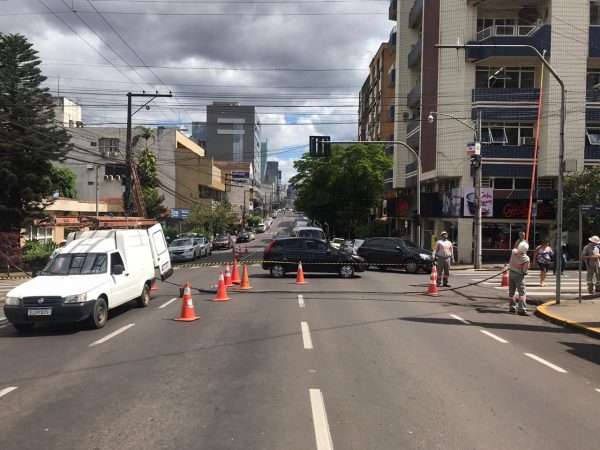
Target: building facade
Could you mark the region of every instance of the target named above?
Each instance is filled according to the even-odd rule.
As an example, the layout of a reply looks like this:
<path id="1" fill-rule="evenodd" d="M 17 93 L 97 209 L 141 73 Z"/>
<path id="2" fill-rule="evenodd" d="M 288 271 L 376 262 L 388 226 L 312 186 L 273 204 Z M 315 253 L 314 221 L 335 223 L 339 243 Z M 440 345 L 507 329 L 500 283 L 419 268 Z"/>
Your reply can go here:
<path id="1" fill-rule="evenodd" d="M 548 71 L 543 72 L 540 60 L 530 49 L 501 47 L 496 45 L 530 45 L 543 53 L 565 84 L 567 93 L 565 141 L 566 157 L 579 169 L 600 163 L 600 85 L 600 2 L 587 0 L 501 0 L 493 2 L 466 0 L 390 0 L 389 13 L 397 28 L 395 138 L 406 142 L 419 152 L 421 160 L 422 241 L 426 245 L 444 229 L 456 243 L 460 262 L 473 262 L 473 200 L 474 174 L 465 147 L 476 138 L 472 127 L 481 121 L 482 191 L 482 242 L 484 262 L 505 260 L 520 231 L 526 228 L 530 190 L 533 182 L 536 215 L 530 234 L 530 246 L 553 235 L 555 225 L 559 147 L 560 87 Z M 396 147 L 394 157 L 394 185 L 401 193 L 392 206 L 396 216 L 408 220 L 415 239 L 415 222 L 411 221 L 416 205 L 417 162 L 403 148 Z M 459 43 L 485 44 L 491 47 L 460 50 L 435 48 L 435 43 L 454 44 Z M 536 138 L 539 131 L 537 175 L 532 178 Z"/>
<path id="2" fill-rule="evenodd" d="M 236 102 L 215 102 L 207 107 L 207 123 L 192 123 L 192 137 L 198 141 L 206 142 L 206 155 L 222 161 L 247 162 L 253 164 L 253 172 L 256 177 L 260 177 L 261 155 L 261 125 L 254 106 L 241 106 Z"/>

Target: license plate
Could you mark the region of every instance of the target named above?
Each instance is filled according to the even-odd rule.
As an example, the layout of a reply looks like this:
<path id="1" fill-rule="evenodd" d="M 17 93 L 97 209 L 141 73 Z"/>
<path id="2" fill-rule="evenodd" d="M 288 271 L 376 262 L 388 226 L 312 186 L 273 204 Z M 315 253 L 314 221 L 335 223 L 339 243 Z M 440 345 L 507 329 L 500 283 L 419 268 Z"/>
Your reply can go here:
<path id="1" fill-rule="evenodd" d="M 52 313 L 52 308 L 36 308 L 32 309 L 28 309 L 28 316 L 50 316 Z"/>

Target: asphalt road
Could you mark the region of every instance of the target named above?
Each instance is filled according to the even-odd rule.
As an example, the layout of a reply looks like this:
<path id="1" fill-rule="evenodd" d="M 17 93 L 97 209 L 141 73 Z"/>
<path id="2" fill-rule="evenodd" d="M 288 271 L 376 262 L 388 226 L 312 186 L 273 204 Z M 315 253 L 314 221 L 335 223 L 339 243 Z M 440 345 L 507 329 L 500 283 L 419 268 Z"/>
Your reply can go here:
<path id="1" fill-rule="evenodd" d="M 194 306 L 201 319 L 190 323 L 175 322 L 181 307 L 177 286 L 161 284 L 149 307 L 141 309 L 129 305 L 114 312 L 104 329 L 91 331 L 79 326 L 41 327 L 30 334 L 18 334 L 9 326 L 0 325 L 0 448 L 99 449 L 329 449 L 472 449 L 524 448 L 535 449 L 597 449 L 600 432 L 600 343 L 538 319 L 507 314 L 502 292 L 484 285 L 441 291 L 439 298 L 425 296 L 428 276 L 370 270 L 349 281 L 335 276 L 306 274 L 307 286 L 295 285 L 293 276 L 273 281 L 260 267 L 250 267 L 252 292 L 231 294 L 231 302 L 212 303 L 212 294 L 194 293 Z M 215 285 L 220 267 L 179 268 L 169 281 L 204 288 Z M 474 274 L 465 271 L 452 277 L 453 288 L 469 284 Z M 259 234 L 248 250 L 258 252 L 271 236 Z M 219 252 L 201 262 L 230 259 L 231 252 Z M 276 226 L 289 226 L 287 219 L 278 219 Z M 248 253 L 248 260 L 261 255 Z"/>

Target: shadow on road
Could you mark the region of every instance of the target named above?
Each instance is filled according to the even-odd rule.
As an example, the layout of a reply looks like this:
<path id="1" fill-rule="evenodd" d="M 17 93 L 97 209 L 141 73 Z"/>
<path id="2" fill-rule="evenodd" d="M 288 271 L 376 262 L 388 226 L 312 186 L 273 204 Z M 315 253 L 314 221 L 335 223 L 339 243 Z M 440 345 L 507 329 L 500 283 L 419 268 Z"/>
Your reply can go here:
<path id="1" fill-rule="evenodd" d="M 486 329 L 499 329 L 523 331 L 545 332 L 573 334 L 561 328 L 552 326 L 536 325 L 525 323 L 521 324 L 477 322 L 471 321 L 471 326 L 479 326 Z M 410 317 L 408 318 L 400 318 L 400 320 L 421 323 L 427 323 L 433 325 L 449 325 L 466 326 L 455 319 L 437 318 L 430 318 Z M 509 314 L 507 311 L 505 314 Z"/>
<path id="2" fill-rule="evenodd" d="M 575 356 L 579 357 L 588 361 L 596 364 L 600 364 L 600 344 L 589 344 L 569 342 L 562 342 L 560 343 L 570 348 L 566 351 Z"/>

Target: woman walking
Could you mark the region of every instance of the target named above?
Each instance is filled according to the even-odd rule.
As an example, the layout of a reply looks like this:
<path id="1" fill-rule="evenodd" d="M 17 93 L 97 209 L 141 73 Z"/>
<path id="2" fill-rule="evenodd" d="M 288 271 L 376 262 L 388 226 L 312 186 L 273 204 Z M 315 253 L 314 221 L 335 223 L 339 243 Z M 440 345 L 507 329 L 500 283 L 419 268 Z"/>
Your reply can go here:
<path id="1" fill-rule="evenodd" d="M 540 286 L 545 286 L 545 279 L 551 262 L 554 255 L 553 251 L 548 240 L 544 240 L 541 245 L 537 247 L 535 251 L 536 257 L 536 261 L 540 269 Z"/>

